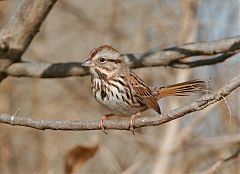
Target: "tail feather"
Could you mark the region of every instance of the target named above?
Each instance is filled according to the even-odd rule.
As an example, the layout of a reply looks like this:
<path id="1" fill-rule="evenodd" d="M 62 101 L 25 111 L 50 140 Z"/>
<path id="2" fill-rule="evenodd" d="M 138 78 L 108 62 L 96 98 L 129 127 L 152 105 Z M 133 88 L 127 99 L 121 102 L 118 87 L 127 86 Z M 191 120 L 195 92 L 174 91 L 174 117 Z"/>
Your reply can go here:
<path id="1" fill-rule="evenodd" d="M 187 96 L 193 93 L 200 92 L 198 91 L 203 91 L 207 89 L 207 85 L 205 81 L 199 80 L 192 80 L 190 81 L 179 83 L 172 85 L 164 87 L 159 87 L 158 90 L 158 94 L 160 97 L 171 96 Z"/>

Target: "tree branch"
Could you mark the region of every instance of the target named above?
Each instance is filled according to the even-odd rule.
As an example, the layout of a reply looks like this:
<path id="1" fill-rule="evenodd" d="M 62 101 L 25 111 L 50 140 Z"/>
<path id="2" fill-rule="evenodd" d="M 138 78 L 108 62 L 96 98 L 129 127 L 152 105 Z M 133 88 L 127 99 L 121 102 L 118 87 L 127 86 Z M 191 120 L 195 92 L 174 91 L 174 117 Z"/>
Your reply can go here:
<path id="1" fill-rule="evenodd" d="M 178 46 L 161 50 L 158 48 L 149 51 L 149 52 L 142 54 L 122 54 L 122 56 L 125 60 L 128 65 L 132 68 L 148 67 L 157 66 L 169 66 L 175 68 L 191 68 L 199 66 L 208 65 L 214 64 L 222 62 L 236 54 L 240 51 L 240 36 L 236 36 L 236 37 L 225 39 L 209 42 L 202 42 L 185 44 L 181 46 Z M 5 72 L 8 76 L 23 77 L 48 78 L 54 78 L 74 76 L 84 76 L 89 74 L 88 70 L 81 67 L 80 62 L 60 63 L 50 63 L 28 62 L 13 63 Z M 209 56 L 213 55 L 217 55 L 217 57 L 211 58 L 201 57 L 202 60 L 194 61 L 194 60 L 186 62 L 182 59 L 193 56 L 203 56 L 202 55 Z"/>
<path id="2" fill-rule="evenodd" d="M 184 116 L 190 113 L 202 110 L 207 107 L 221 100 L 232 92 L 240 86 L 240 76 L 238 76 L 225 85 L 219 90 L 210 94 L 206 94 L 194 102 L 188 105 L 181 108 L 176 109 L 164 114 L 157 116 L 151 116 L 147 117 L 139 118 L 135 120 L 135 127 L 155 126 L 160 125 L 173 120 Z M 49 120 L 42 120 L 29 118 L 16 115 L 0 114 L 0 122 L 2 123 L 19 126 L 30 127 L 36 129 L 43 130 L 47 129 L 56 130 L 70 130 L 74 131 L 87 130 L 99 130 L 99 121 L 71 121 Z M 128 130 L 128 121 L 112 120 L 106 120 L 104 123 L 104 128 L 109 129 Z"/>
<path id="3" fill-rule="evenodd" d="M 193 61 L 195 60 L 190 61 L 178 60 L 174 61 L 174 62 L 171 66 L 175 68 L 182 68 L 180 69 L 188 68 L 192 68 L 196 67 L 201 66 L 211 65 L 223 62 L 228 59 L 235 55 L 236 54 L 240 52 L 227 52 L 225 53 L 224 53 L 215 57 L 208 59 L 199 60 Z"/>
<path id="4" fill-rule="evenodd" d="M 16 11 L 12 16 L 8 23 L 1 29 L 0 34 L 0 81 L 8 75 L 3 71 L 9 66 L 13 63 L 20 61 L 21 56 L 25 51 L 38 31 L 42 23 L 53 6 L 57 0 L 40 0 L 36 1 L 32 0 L 23 0 L 19 2 L 19 7 Z"/>

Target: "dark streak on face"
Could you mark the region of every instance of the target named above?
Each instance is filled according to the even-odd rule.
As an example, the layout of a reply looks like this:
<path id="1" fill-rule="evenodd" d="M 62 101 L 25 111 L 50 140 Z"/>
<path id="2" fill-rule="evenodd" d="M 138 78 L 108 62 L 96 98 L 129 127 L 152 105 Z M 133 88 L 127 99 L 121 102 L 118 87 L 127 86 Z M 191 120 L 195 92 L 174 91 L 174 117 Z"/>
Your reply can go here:
<path id="1" fill-rule="evenodd" d="M 95 69 L 95 71 L 98 75 L 100 79 L 106 79 L 107 77 L 107 75 L 103 73 L 102 73 L 97 69 Z"/>
<path id="2" fill-rule="evenodd" d="M 124 62 L 123 61 L 119 59 L 114 60 L 116 59 L 108 59 L 107 61 L 116 63 L 117 64 Z"/>

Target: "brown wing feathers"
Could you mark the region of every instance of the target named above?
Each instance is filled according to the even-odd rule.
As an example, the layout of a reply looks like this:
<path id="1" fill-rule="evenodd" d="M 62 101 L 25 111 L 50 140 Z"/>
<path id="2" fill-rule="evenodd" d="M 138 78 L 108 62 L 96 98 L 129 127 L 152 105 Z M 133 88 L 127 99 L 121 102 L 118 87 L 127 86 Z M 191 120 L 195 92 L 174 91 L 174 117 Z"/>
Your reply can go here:
<path id="1" fill-rule="evenodd" d="M 161 111 L 159 105 L 158 105 L 156 97 L 153 95 L 151 90 L 145 85 L 143 81 L 133 73 L 131 73 L 128 77 L 128 79 L 134 91 L 135 95 L 139 98 L 140 102 L 141 102 L 150 108 L 154 110 L 160 114 L 161 114 Z"/>
<path id="2" fill-rule="evenodd" d="M 186 96 L 191 94 L 192 93 L 205 90 L 207 89 L 207 86 L 205 81 L 197 80 L 190 80 L 192 81 L 182 82 L 184 83 L 179 83 L 172 85 L 164 87 L 161 87 L 156 90 L 158 90 L 158 94 L 162 97 L 167 96 Z"/>
<path id="3" fill-rule="evenodd" d="M 161 114 L 161 111 L 159 106 L 157 102 L 157 100 L 152 94 L 149 88 L 147 88 L 139 86 L 133 86 L 133 88 L 137 95 L 140 99 L 140 101 L 150 108 L 154 110 L 160 114 Z"/>
<path id="4" fill-rule="evenodd" d="M 143 104 L 154 110 L 159 113 L 161 113 L 160 107 L 159 106 L 157 102 L 157 99 L 167 96 L 186 96 L 191 94 L 192 93 L 205 90 L 207 89 L 207 85 L 205 81 L 199 80 L 193 80 L 172 85 L 164 87 L 149 88 L 145 85 L 143 81 L 133 73 L 132 73 L 128 76 L 127 76 L 131 86 L 133 89 L 135 94 Z"/>

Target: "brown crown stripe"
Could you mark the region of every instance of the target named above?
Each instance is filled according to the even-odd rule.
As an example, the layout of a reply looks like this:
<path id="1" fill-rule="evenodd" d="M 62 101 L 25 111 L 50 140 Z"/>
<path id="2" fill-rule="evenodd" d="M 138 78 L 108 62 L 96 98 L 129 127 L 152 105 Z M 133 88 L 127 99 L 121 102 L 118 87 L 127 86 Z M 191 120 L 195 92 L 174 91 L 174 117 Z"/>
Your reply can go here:
<path id="1" fill-rule="evenodd" d="M 104 49 L 107 49 L 112 51 L 119 52 L 117 50 L 113 48 L 109 45 L 103 45 L 97 48 L 94 48 L 90 53 L 90 57 L 91 59 L 100 51 Z"/>

